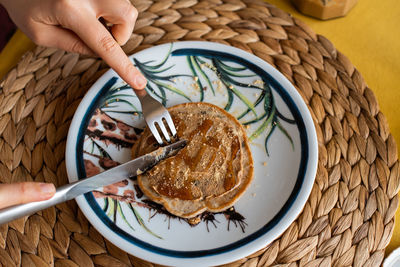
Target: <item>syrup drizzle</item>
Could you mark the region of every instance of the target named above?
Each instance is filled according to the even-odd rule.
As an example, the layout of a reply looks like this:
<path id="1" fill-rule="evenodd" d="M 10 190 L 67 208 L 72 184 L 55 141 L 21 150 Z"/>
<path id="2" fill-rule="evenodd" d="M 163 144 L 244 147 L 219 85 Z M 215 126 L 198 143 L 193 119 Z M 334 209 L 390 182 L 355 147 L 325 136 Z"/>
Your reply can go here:
<path id="1" fill-rule="evenodd" d="M 212 135 L 214 122 L 209 119 L 203 119 L 196 129 L 188 133 L 185 132 L 186 128 L 185 121 L 175 116 L 173 119 L 176 125 L 178 136 L 183 136 L 189 140 L 189 144 L 176 155 L 173 157 L 165 160 L 166 175 L 162 177 L 162 181 L 157 183 L 154 188 L 159 194 L 172 198 L 177 198 L 183 200 L 193 200 L 203 196 L 196 186 L 201 178 L 194 175 L 186 175 L 186 180 L 179 173 L 179 166 L 186 165 L 191 173 L 206 171 L 210 168 L 215 161 L 219 152 L 225 159 L 227 155 L 226 148 L 222 145 L 221 140 Z M 230 159 L 227 160 L 227 172 L 223 184 L 225 190 L 227 191 L 233 188 L 237 183 L 237 176 L 233 166 L 233 162 L 240 154 L 240 142 L 238 137 L 233 135 L 228 126 L 224 128 L 224 134 L 233 137 L 230 149 L 231 153 Z M 191 144 L 190 141 L 196 139 L 196 144 Z M 193 147 L 200 143 L 201 147 Z M 190 151 L 196 151 L 190 155 Z"/>

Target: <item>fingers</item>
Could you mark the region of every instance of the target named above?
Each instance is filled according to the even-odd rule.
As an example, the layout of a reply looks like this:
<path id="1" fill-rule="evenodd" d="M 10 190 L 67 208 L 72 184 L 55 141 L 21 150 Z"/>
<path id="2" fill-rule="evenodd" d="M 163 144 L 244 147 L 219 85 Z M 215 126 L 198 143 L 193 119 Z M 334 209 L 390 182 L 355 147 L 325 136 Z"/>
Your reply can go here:
<path id="1" fill-rule="evenodd" d="M 78 27 L 72 26 L 72 28 L 86 45 L 105 60 L 107 64 L 117 72 L 123 80 L 127 82 L 132 88 L 139 90 L 144 88 L 147 82 L 145 78 L 133 65 L 122 49 L 103 25 L 95 18 L 81 18 L 81 23 L 86 27 Z"/>
<path id="2" fill-rule="evenodd" d="M 10 206 L 31 202 L 45 200 L 51 198 L 54 194 L 56 190 L 53 184 L 42 183 L 26 182 L 25 183 L 5 184 L 0 184 L 0 209 Z"/>
<path id="3" fill-rule="evenodd" d="M 147 82 L 144 76 L 134 67 L 132 63 L 123 51 L 120 45 L 126 43 L 132 32 L 137 16 L 137 10 L 126 0 L 92 0 L 82 1 L 64 0 L 62 1 L 48 1 L 51 12 L 35 22 L 40 25 L 35 25 L 33 40 L 37 43 L 47 46 L 52 46 L 61 48 L 66 50 L 86 54 L 92 54 L 93 52 L 103 58 L 106 63 L 117 72 L 117 74 L 133 88 L 137 90 L 144 89 Z M 114 38 L 111 34 L 98 20 L 101 17 L 114 25 L 111 29 Z M 48 15 L 53 19 L 47 19 Z"/>
<path id="4" fill-rule="evenodd" d="M 130 24 L 116 24 L 112 26 L 111 31 L 112 34 L 115 39 L 118 43 L 120 45 L 124 45 L 129 39 L 132 33 L 134 24 L 128 25 Z"/>
<path id="5" fill-rule="evenodd" d="M 123 0 L 113 1 L 105 0 L 95 1 L 97 15 L 105 19 L 109 23 L 113 24 L 111 31 L 113 36 L 119 45 L 124 45 L 129 39 L 133 31 L 134 27 L 138 14 L 137 10 L 135 9 L 129 1 Z"/>
<path id="6" fill-rule="evenodd" d="M 38 27 L 37 31 L 41 33 L 47 33 L 45 34 L 41 34 L 32 38 L 34 42 L 40 45 L 50 46 L 51 47 L 55 47 L 71 52 L 88 55 L 96 55 L 76 34 L 71 31 L 67 29 L 62 28 L 58 26 L 48 25 L 42 24 L 38 24 L 37 27 Z"/>

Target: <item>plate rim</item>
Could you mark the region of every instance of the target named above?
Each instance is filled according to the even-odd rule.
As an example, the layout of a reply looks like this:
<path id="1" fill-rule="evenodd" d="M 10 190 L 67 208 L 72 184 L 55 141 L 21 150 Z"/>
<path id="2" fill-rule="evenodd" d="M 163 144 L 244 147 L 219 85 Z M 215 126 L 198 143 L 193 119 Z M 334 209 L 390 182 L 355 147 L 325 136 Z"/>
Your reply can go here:
<path id="1" fill-rule="evenodd" d="M 270 230 L 263 233 L 248 243 L 243 244 L 236 248 L 216 254 L 197 257 L 180 257 L 160 254 L 156 252 L 150 251 L 128 241 L 121 242 L 123 238 L 113 231 L 101 232 L 104 237 L 123 250 L 134 255 L 149 261 L 164 264 L 180 264 L 189 263 L 194 264 L 194 260 L 200 260 L 199 264 L 221 264 L 233 261 L 247 256 L 252 253 L 257 251 L 279 237 L 294 221 L 298 216 L 302 210 L 311 192 L 314 182 L 317 168 L 318 158 L 318 149 L 317 138 L 314 124 L 310 112 L 301 96 L 295 88 L 286 77 L 268 63 L 254 55 L 238 48 L 213 42 L 195 41 L 179 41 L 172 44 L 181 44 L 183 46 L 198 49 L 220 51 L 224 48 L 228 50 L 225 53 L 238 55 L 244 58 L 249 62 L 257 66 L 263 65 L 267 67 L 266 73 L 281 86 L 298 110 L 299 114 L 303 120 L 306 136 L 308 152 L 308 162 L 306 163 L 304 177 L 296 196 L 291 206 L 287 209 L 285 214 L 280 218 L 280 222 L 273 226 Z M 70 157 L 76 158 L 76 148 L 78 141 L 75 129 L 81 130 L 81 126 L 82 120 L 91 106 L 96 104 L 94 100 L 111 79 L 119 76 L 111 69 L 106 72 L 93 84 L 84 97 L 78 107 L 75 113 L 69 129 L 65 155 L 67 171 L 69 181 L 73 180 L 73 176 L 77 177 L 71 170 L 77 166 Z M 86 217 L 99 232 L 105 226 L 83 195 L 76 199 L 80 208 Z M 130 58 L 148 50 L 160 48 L 171 44 L 170 42 L 162 45 L 153 46 L 143 50 L 130 56 Z M 134 249 L 130 249 L 133 245 Z"/>

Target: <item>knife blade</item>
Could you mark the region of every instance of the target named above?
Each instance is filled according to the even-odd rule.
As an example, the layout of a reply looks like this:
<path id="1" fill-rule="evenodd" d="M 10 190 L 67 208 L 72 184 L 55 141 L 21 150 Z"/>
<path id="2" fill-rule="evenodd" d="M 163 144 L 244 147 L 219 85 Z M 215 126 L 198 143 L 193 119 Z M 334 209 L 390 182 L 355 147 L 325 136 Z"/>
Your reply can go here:
<path id="1" fill-rule="evenodd" d="M 23 204 L 10 207 L 0 210 L 0 225 L 21 217 L 32 214 L 38 211 L 75 198 L 80 195 L 90 192 L 104 186 L 119 182 L 126 179 L 143 173 L 150 169 L 161 161 L 177 153 L 178 151 L 186 146 L 187 142 L 186 140 L 181 140 L 158 149 L 150 153 L 105 171 L 99 174 L 86 178 L 77 181 L 57 188 L 55 195 L 51 198 L 47 200 Z"/>
<path id="2" fill-rule="evenodd" d="M 98 188 L 122 181 L 130 177 L 136 176 L 147 171 L 155 165 L 160 161 L 169 157 L 177 152 L 185 146 L 187 142 L 186 140 L 182 140 L 160 148 L 150 153 L 130 161 L 91 177 L 76 182 L 76 186 L 72 188 L 68 191 L 68 198 L 70 199 L 74 198 L 79 195 L 92 191 Z"/>

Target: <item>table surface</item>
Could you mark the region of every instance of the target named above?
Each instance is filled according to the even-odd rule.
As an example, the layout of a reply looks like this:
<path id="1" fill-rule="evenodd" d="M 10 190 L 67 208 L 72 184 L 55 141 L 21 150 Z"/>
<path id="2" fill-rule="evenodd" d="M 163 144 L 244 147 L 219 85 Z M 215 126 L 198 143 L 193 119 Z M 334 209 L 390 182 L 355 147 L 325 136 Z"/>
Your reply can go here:
<path id="1" fill-rule="evenodd" d="M 289 0 L 269 0 L 267 1 L 303 20 L 316 32 L 325 36 L 334 44 L 337 49 L 347 56 L 361 73 L 368 85 L 374 92 L 380 104 L 380 108 L 387 118 L 391 132 L 395 138 L 400 149 L 400 121 L 397 114 L 397 106 L 400 99 L 400 90 L 396 90 L 400 83 L 400 54 L 398 50 L 400 46 L 400 40 L 398 33 L 397 23 L 400 12 L 400 2 L 393 0 L 382 1 L 378 6 L 374 0 L 365 0 L 359 1 L 346 17 L 327 21 L 322 21 L 301 15 L 291 4 Z M 6 72 L 16 64 L 22 54 L 34 46 L 32 42 L 21 32 L 17 31 L 7 45 L 0 54 L 0 80 Z M 396 224 L 391 242 L 387 248 L 387 253 L 400 246 L 400 214 L 399 210 L 396 214 Z"/>

